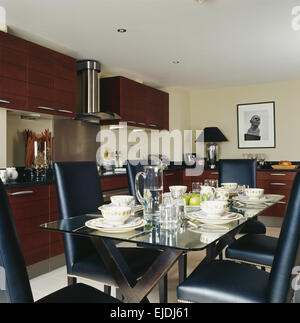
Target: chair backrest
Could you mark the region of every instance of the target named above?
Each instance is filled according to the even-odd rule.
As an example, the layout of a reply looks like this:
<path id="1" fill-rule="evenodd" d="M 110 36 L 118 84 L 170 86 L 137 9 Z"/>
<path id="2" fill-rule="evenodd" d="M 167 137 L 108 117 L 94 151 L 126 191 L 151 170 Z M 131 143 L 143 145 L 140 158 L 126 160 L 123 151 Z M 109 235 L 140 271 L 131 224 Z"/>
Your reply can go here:
<path id="1" fill-rule="evenodd" d="M 148 161 L 144 160 L 138 161 L 134 160 L 136 161 L 127 161 L 126 167 L 127 171 L 127 176 L 129 187 L 129 189 L 130 195 L 134 196 L 136 205 L 137 204 L 140 204 L 137 198 L 135 187 L 135 178 L 137 173 L 140 172 L 144 171 L 144 165 L 148 165 Z M 140 178 L 139 184 L 139 188 L 142 195 L 143 193 L 143 182 Z"/>
<path id="2" fill-rule="evenodd" d="M 249 185 L 250 188 L 256 188 L 256 168 L 257 164 L 255 159 L 221 159 L 219 162 L 219 183 L 232 182 L 237 183 L 240 185 Z"/>
<path id="3" fill-rule="evenodd" d="M 15 303 L 33 303 L 33 298 L 30 285 L 25 263 L 17 233 L 9 202 L 3 183 L 0 178 L 0 283 L 2 291 L 0 290 L 3 298 L 4 295 L 5 301 Z"/>
<path id="4" fill-rule="evenodd" d="M 104 203 L 102 193 L 100 179 L 98 174 L 96 162 L 60 162 L 58 163 L 54 163 L 54 167 L 56 180 L 56 185 L 61 218 L 63 219 L 89 213 L 99 212 L 97 208 Z M 64 234 L 64 242 L 66 259 L 68 274 L 77 259 L 78 261 L 83 256 L 94 252 L 94 247 L 90 240 L 84 237 L 81 237 L 68 234 Z"/>
<path id="5" fill-rule="evenodd" d="M 295 178 L 285 214 L 285 215 L 278 242 L 270 276 L 268 294 L 270 302 L 279 302 L 281 303 L 289 301 L 293 295 L 292 282 L 293 277 L 292 272 L 294 267 L 300 265 L 300 172 L 298 172 Z"/>

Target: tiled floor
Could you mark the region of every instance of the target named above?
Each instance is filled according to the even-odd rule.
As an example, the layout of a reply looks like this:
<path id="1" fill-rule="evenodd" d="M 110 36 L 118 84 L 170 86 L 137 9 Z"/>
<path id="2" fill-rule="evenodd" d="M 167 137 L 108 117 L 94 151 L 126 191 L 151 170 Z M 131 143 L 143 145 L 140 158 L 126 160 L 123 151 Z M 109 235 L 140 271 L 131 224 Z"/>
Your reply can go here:
<path id="1" fill-rule="evenodd" d="M 66 272 L 66 267 L 61 267 L 46 274 L 42 275 L 30 280 L 31 285 L 33 294 L 35 301 L 67 285 Z M 171 303 L 177 302 L 176 293 L 176 287 L 178 284 L 178 277 L 177 264 L 175 264 L 169 272 L 168 275 L 169 293 L 168 295 L 170 304 Z M 205 252 L 192 252 L 188 254 L 188 275 L 192 272 L 195 267 L 199 264 L 205 255 Z M 273 236 L 278 237 L 280 231 L 280 227 L 267 227 L 267 234 Z M 150 293 L 149 298 L 150 302 L 158 302 L 158 289 L 154 287 L 154 290 Z M 83 282 L 90 285 L 103 290 L 102 285 L 97 283 L 81 279 L 77 281 Z M 114 289 L 112 292 L 113 296 L 115 292 Z"/>

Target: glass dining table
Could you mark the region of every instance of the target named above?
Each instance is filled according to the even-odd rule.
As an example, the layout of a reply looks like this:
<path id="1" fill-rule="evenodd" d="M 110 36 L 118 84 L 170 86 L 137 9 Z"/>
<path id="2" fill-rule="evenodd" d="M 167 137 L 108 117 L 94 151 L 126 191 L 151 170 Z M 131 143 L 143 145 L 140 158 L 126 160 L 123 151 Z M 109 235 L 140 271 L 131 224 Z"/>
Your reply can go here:
<path id="1" fill-rule="evenodd" d="M 272 195 L 268 202 L 249 205 L 230 200 L 229 213 L 237 214 L 220 225 L 210 221 L 200 220 L 196 217 L 194 208 L 187 209 L 186 215 L 181 224 L 177 229 L 172 231 L 161 229 L 160 226 L 153 226 L 147 223 L 145 226 L 125 232 L 108 232 L 85 225 L 93 220 L 100 217 L 100 213 L 94 214 L 83 214 L 78 216 L 47 223 L 39 225 L 42 229 L 69 234 L 83 236 L 91 239 L 103 261 L 117 283 L 124 298 L 124 302 L 137 303 L 147 300 L 147 296 L 170 269 L 176 261 L 189 252 L 205 250 L 207 254 L 201 262 L 209 262 L 221 255 L 224 248 L 234 241 L 234 237 L 239 233 L 247 222 L 261 214 L 268 208 L 281 201 L 285 197 L 281 195 Z M 119 251 L 117 245 L 121 242 L 136 244 L 136 247 L 161 249 L 161 253 L 151 266 L 141 278 L 137 280 L 131 272 L 129 266 L 124 259 Z M 183 276 L 179 278 L 179 284 L 185 277 Z M 142 214 L 138 213 L 134 216 L 142 216 Z"/>

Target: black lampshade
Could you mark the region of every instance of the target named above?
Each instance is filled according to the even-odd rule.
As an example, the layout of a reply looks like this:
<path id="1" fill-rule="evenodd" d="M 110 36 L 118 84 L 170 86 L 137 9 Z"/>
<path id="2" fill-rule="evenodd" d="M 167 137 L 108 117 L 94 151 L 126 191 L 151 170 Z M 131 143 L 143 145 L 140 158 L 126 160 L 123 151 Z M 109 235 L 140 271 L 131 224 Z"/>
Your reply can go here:
<path id="1" fill-rule="evenodd" d="M 220 130 L 219 128 L 215 127 L 206 127 L 203 132 L 196 140 L 196 142 L 198 142 L 203 141 L 203 133 L 204 133 L 204 142 L 221 142 L 228 141 L 226 137 L 224 135 Z"/>

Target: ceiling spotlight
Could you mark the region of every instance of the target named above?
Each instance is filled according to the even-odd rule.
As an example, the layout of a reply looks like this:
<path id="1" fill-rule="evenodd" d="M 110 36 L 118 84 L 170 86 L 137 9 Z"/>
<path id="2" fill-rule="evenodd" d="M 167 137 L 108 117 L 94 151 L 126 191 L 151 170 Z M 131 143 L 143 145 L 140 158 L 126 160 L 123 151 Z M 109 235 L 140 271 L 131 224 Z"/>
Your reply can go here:
<path id="1" fill-rule="evenodd" d="M 179 60 L 175 60 L 171 62 L 174 64 L 179 64 L 181 62 Z"/>
<path id="2" fill-rule="evenodd" d="M 127 30 L 124 28 L 120 28 L 116 30 L 120 33 L 125 33 Z"/>

